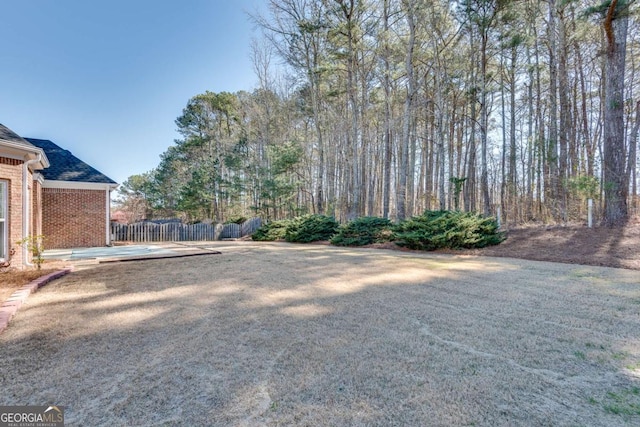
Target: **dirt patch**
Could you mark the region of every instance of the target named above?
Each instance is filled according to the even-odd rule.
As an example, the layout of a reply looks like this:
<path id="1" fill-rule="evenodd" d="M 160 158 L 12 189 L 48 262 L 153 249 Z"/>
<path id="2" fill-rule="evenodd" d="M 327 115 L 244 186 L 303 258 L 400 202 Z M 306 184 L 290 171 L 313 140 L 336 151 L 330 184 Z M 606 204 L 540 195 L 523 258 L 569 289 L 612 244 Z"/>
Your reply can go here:
<path id="1" fill-rule="evenodd" d="M 478 255 L 508 257 L 536 260 L 578 264 L 602 266 L 640 270 L 640 224 L 636 222 L 625 227 L 600 227 L 590 228 L 582 226 L 528 227 L 515 228 L 507 231 L 507 240 L 500 245 L 473 251 L 465 252 Z"/>
<path id="2" fill-rule="evenodd" d="M 0 338 L 0 395 L 2 406 L 24 402 L 66 405 L 68 425 L 131 425 L 143 421 L 150 425 L 495 425 L 637 425 L 640 420 L 640 289 L 635 271 L 518 260 L 272 243 L 220 242 L 210 245 L 223 255 L 88 266 L 52 283 L 29 299 Z"/>
<path id="3" fill-rule="evenodd" d="M 66 264 L 56 261 L 54 262 L 45 262 L 40 270 L 35 269 L 23 270 L 12 269 L 0 272 L 0 303 L 5 301 L 15 291 L 21 287 L 40 277 L 54 272 L 64 267 Z"/>
<path id="4" fill-rule="evenodd" d="M 624 227 L 597 227 L 591 228 L 581 225 L 549 226 L 533 226 L 517 227 L 506 230 L 507 240 L 499 245 L 480 249 L 468 250 L 440 250 L 435 252 L 440 253 L 459 255 L 474 255 L 498 257 L 505 257 L 553 262 L 599 266 L 640 270 L 640 220 L 635 220 Z M 368 247 L 403 251 L 408 252 L 418 252 L 397 246 L 393 243 L 368 245 Z"/>

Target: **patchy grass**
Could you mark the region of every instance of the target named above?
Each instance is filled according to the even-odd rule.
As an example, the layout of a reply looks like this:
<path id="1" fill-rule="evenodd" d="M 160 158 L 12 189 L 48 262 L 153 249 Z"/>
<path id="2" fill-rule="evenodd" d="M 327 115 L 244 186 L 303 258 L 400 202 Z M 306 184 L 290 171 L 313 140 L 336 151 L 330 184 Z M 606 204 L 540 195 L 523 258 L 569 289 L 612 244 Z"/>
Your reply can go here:
<path id="1" fill-rule="evenodd" d="M 586 360 L 586 358 L 587 358 L 585 353 L 581 351 L 575 351 L 574 354 L 575 357 L 582 360 Z"/>
<path id="2" fill-rule="evenodd" d="M 222 255 L 87 266 L 51 284 L 31 297 L 0 337 L 0 371 L 12 373 L 0 377 L 0 406 L 26 401 L 66 403 L 65 417 L 69 424 L 130 425 L 143 420 L 150 425 L 215 425 L 638 425 L 636 379 L 623 367 L 640 360 L 640 322 L 634 301 L 640 297 L 635 271 L 594 268 L 602 282 L 595 286 L 571 274 L 573 266 L 504 259 L 474 258 L 310 245 L 219 241 L 206 246 L 221 251 Z M 629 354 L 629 361 L 616 360 L 612 354 Z M 591 363 L 600 353 L 608 363 Z"/>
<path id="3" fill-rule="evenodd" d="M 616 415 L 620 415 L 626 417 L 632 417 L 640 415 L 640 387 L 633 387 L 629 389 L 624 389 L 617 392 L 607 392 L 605 399 L 602 404 L 605 411 Z"/>

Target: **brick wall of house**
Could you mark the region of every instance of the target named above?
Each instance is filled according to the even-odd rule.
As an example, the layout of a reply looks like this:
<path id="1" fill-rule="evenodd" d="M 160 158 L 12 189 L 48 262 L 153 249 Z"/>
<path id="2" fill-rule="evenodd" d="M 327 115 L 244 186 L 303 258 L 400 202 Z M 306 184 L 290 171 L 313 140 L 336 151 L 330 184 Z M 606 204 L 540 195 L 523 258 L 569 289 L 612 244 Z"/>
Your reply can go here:
<path id="1" fill-rule="evenodd" d="M 22 251 L 22 247 L 16 244 L 22 237 L 23 224 L 22 221 L 22 167 L 23 161 L 15 159 L 0 157 L 0 179 L 7 181 L 8 199 L 8 249 L 9 253 L 14 252 L 10 259 L 12 267 L 21 268 L 23 263 Z"/>
<path id="2" fill-rule="evenodd" d="M 45 246 L 49 249 L 57 249 L 77 247 L 86 247 L 103 246 L 107 245 L 105 228 L 106 214 L 106 192 L 101 190 L 86 190 L 51 188 L 44 188 L 42 192 L 43 219 L 42 232 L 45 237 Z"/>
<path id="3" fill-rule="evenodd" d="M 39 181 L 33 179 L 32 184 L 31 196 L 32 204 L 32 217 L 31 234 L 35 236 L 42 235 L 42 186 Z"/>

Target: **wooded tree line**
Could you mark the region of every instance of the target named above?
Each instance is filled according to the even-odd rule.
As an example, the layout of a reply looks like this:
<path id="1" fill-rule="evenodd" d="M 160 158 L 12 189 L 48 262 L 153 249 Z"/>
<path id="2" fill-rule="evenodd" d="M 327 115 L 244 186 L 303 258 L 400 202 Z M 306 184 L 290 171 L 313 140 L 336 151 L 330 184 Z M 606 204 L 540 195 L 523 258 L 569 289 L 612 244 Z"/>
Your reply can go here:
<path id="1" fill-rule="evenodd" d="M 263 35 L 251 48 L 259 87 L 251 92 L 199 94 L 190 99 L 176 123 L 181 137 L 162 156 L 159 166 L 146 174 L 129 177 L 120 190 L 123 204 L 139 211 L 139 216 L 183 216 L 191 221 L 224 221 L 257 214 L 272 220 L 307 213 L 322 213 L 344 220 L 362 216 L 382 216 L 400 220 L 428 209 L 455 209 L 501 215 L 504 222 L 580 220 L 584 217 L 587 198 L 594 198 L 606 223 L 619 223 L 638 209 L 637 138 L 640 121 L 640 99 L 636 94 L 640 56 L 640 36 L 637 10 L 634 0 L 310 0 L 269 0 L 269 14 L 253 17 Z"/>

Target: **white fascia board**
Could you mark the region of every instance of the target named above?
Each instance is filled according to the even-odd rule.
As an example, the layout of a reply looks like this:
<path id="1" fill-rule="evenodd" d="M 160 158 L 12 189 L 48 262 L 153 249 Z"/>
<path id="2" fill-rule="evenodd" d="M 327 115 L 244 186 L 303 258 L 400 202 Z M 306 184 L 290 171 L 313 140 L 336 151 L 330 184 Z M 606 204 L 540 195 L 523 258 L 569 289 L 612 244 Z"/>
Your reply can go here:
<path id="1" fill-rule="evenodd" d="M 17 154 L 19 153 L 15 153 L 11 151 L 0 148 L 0 157 L 1 157 L 18 160 L 23 161 L 25 161 L 25 157 L 24 153 Z"/>
<path id="2" fill-rule="evenodd" d="M 44 181 L 43 188 L 62 189 L 94 190 L 114 190 L 118 186 L 117 184 L 101 183 L 79 182 L 69 181 L 49 180 L 45 179 Z"/>
<path id="3" fill-rule="evenodd" d="M 50 164 L 44 152 L 41 148 L 33 146 L 34 147 L 29 147 L 4 140 L 0 140 L 0 154 L 4 157 L 13 158 L 25 161 L 35 159 L 40 154 L 41 158 L 39 165 L 36 169 L 48 168 Z"/>

